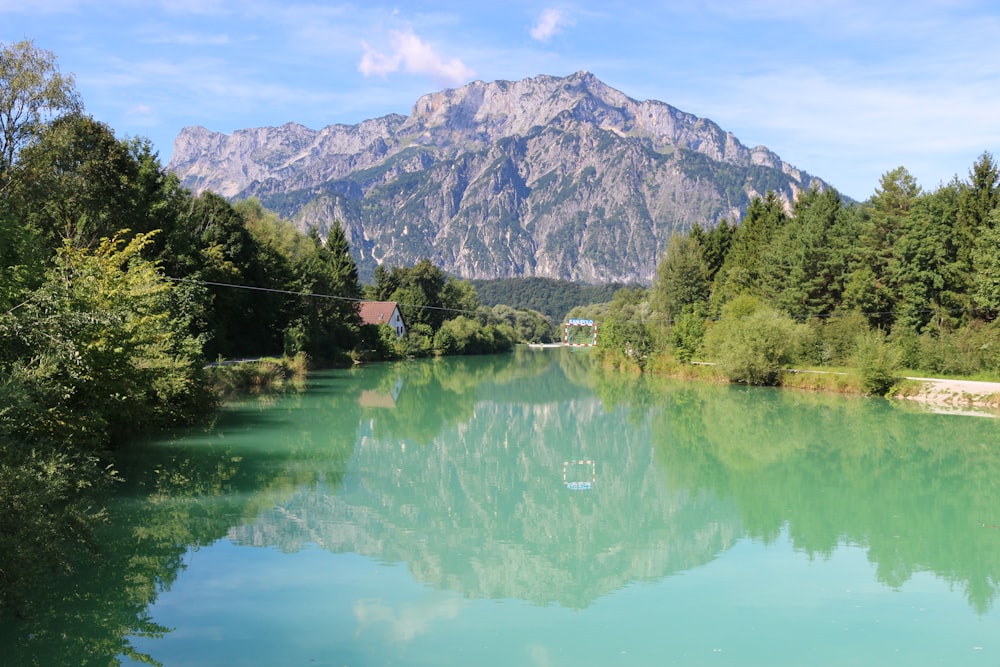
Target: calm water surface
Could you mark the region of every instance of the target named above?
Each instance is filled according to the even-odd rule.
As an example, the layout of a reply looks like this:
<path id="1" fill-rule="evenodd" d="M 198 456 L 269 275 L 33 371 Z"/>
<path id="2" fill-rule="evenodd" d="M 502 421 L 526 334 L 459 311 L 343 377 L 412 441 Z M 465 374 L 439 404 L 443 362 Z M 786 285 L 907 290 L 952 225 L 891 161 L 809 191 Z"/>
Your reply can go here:
<path id="1" fill-rule="evenodd" d="M 131 664 L 151 660 L 164 665 L 538 665 L 1000 665 L 1000 422 L 994 419 L 930 414 L 882 401 L 603 375 L 590 369 L 586 352 L 519 350 L 515 355 L 376 366 L 314 375 L 307 394 L 231 406 L 211 428 L 144 445 L 122 469 L 128 483 L 113 507 L 106 554 L 89 565 L 14 649 L 15 659 L 43 664 Z"/>

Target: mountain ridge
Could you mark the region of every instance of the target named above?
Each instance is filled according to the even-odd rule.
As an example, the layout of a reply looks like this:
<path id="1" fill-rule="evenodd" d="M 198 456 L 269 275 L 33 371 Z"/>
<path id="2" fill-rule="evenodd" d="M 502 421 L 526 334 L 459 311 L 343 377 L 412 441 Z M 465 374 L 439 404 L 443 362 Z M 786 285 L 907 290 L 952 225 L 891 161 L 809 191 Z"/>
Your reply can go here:
<path id="1" fill-rule="evenodd" d="M 168 168 L 196 193 L 208 189 L 233 199 L 254 196 L 304 229 L 316 226 L 323 236 L 335 219 L 344 227 L 363 277 L 379 263 L 402 266 L 426 257 L 459 277 L 482 279 L 533 276 L 589 282 L 651 282 L 657 260 L 672 232 L 740 217 L 752 198 L 772 190 L 789 205 L 801 190 L 831 186 L 782 160 L 765 146 L 748 147 L 713 122 L 654 100 L 638 101 L 610 87 L 588 72 L 578 72 L 566 77 L 543 75 L 518 81 L 476 82 L 418 97 L 409 116 L 391 114 L 352 125 L 335 124 L 316 131 L 293 122 L 277 127 L 237 130 L 228 136 L 199 127 L 184 128 L 178 136 Z"/>

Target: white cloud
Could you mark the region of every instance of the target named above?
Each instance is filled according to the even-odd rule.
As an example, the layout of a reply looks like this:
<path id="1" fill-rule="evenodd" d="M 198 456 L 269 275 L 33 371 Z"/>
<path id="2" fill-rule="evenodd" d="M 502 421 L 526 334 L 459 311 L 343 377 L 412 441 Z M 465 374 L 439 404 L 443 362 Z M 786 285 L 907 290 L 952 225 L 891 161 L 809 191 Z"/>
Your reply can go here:
<path id="1" fill-rule="evenodd" d="M 358 66 L 358 70 L 366 76 L 378 75 L 384 77 L 388 74 L 401 70 L 415 74 L 429 75 L 440 83 L 457 85 L 467 82 L 476 73 L 457 58 L 446 60 L 436 52 L 432 46 L 415 35 L 410 29 L 406 31 L 392 31 L 389 36 L 393 51 L 388 54 L 379 52 L 363 42 L 365 52 Z"/>
<path id="2" fill-rule="evenodd" d="M 552 36 L 559 32 L 562 26 L 566 23 L 566 19 L 563 13 L 559 9 L 548 8 L 543 11 L 531 29 L 530 34 L 533 39 L 544 42 L 549 40 Z"/>
<path id="3" fill-rule="evenodd" d="M 166 32 L 150 38 L 148 43 L 172 45 L 187 47 L 218 46 L 226 46 L 232 43 L 231 38 L 226 34 L 221 33 L 215 34 L 201 34 L 189 32 L 178 32 L 174 33 Z"/>

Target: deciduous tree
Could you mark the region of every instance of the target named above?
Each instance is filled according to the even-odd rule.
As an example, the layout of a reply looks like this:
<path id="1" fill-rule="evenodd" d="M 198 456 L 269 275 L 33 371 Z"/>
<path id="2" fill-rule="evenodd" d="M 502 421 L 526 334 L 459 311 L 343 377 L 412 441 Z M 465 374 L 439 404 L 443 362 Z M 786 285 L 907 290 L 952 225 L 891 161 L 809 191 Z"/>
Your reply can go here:
<path id="1" fill-rule="evenodd" d="M 54 53 L 39 48 L 31 41 L 21 41 L 8 45 L 0 44 L 0 192 L 2 192 L 8 171 L 16 161 L 20 150 L 39 134 L 45 122 L 67 112 L 76 112 L 83 108 L 76 90 L 73 76 L 60 74 Z"/>

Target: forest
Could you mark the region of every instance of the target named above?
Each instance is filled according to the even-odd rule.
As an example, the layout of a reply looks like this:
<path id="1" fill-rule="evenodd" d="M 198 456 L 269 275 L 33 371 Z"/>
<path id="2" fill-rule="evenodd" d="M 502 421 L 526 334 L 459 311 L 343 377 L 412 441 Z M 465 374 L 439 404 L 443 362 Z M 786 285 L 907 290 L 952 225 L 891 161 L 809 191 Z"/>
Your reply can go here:
<path id="1" fill-rule="evenodd" d="M 754 199 L 742 220 L 674 235 L 660 261 L 652 288 L 619 291 L 610 303 L 573 310 L 572 317 L 588 316 L 600 322 L 599 353 L 607 364 L 676 373 L 678 365 L 697 359 L 716 363 L 728 381 L 764 385 L 788 383 L 788 367 L 850 369 L 864 394 L 888 395 L 904 370 L 929 374 L 988 379 L 1000 377 L 1000 198 L 998 167 L 987 151 L 972 165 L 967 179 L 957 178 L 926 193 L 903 166 L 886 172 L 868 201 L 847 205 L 835 190 L 802 192 L 789 211 L 772 193 Z"/>
<path id="2" fill-rule="evenodd" d="M 637 285 L 609 284 L 593 285 L 540 277 L 513 278 L 470 281 L 475 288 L 482 304 L 490 306 L 502 304 L 515 308 L 538 311 L 556 323 L 564 323 L 568 312 L 579 305 L 601 303 L 610 301 L 619 289 L 639 287 Z"/>

